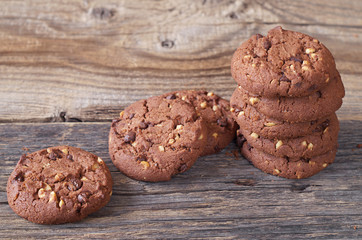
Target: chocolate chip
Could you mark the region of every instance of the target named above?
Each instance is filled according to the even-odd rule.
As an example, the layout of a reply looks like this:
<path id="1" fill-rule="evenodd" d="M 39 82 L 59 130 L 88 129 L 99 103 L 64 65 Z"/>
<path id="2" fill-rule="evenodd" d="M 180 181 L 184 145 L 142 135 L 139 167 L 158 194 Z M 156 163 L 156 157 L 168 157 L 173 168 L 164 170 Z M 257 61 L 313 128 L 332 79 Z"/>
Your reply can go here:
<path id="1" fill-rule="evenodd" d="M 129 133 L 125 135 L 124 140 L 127 144 L 128 143 L 135 141 L 136 137 L 136 133 L 131 131 L 130 133 L 129 131 Z"/>
<path id="2" fill-rule="evenodd" d="M 280 79 L 278 80 L 282 82 L 282 81 L 286 82 L 290 82 L 292 81 L 288 79 L 284 74 L 283 72 L 282 75 Z"/>
<path id="3" fill-rule="evenodd" d="M 222 118 L 218 119 L 217 120 L 217 124 L 221 127 L 226 127 L 228 123 L 226 119 Z"/>
<path id="4" fill-rule="evenodd" d="M 242 147 L 244 143 L 245 141 L 246 143 L 246 141 L 245 137 L 241 134 L 239 136 L 238 134 L 237 141 L 237 145 L 238 147 Z"/>
<path id="5" fill-rule="evenodd" d="M 56 153 L 52 152 L 49 154 L 49 158 L 52 160 L 56 160 L 58 156 L 57 155 Z"/>
<path id="6" fill-rule="evenodd" d="M 248 151 L 252 151 L 251 150 L 253 147 L 248 143 L 247 142 L 247 147 Z"/>
<path id="7" fill-rule="evenodd" d="M 269 50 L 271 46 L 271 42 L 269 40 L 265 40 L 267 41 L 264 41 L 263 46 L 266 50 Z"/>
<path id="8" fill-rule="evenodd" d="M 130 120 L 134 118 L 133 117 L 136 115 L 133 113 L 131 114 L 130 114 L 129 118 Z"/>
<path id="9" fill-rule="evenodd" d="M 325 120 L 325 121 L 321 123 L 321 126 L 323 130 L 329 126 L 330 122 L 330 120 L 329 119 Z"/>
<path id="10" fill-rule="evenodd" d="M 115 119 L 113 120 L 112 121 L 111 127 L 112 126 L 113 128 L 116 124 L 117 123 L 122 120 L 120 119 Z"/>
<path id="11" fill-rule="evenodd" d="M 186 171 L 188 167 L 187 166 L 186 164 L 182 164 L 179 168 L 180 169 L 178 169 L 180 173 L 182 173 Z"/>
<path id="12" fill-rule="evenodd" d="M 322 97 L 322 93 L 319 91 L 316 92 L 316 93 L 319 99 L 320 98 Z"/>
<path id="13" fill-rule="evenodd" d="M 146 129 L 148 127 L 148 123 L 147 123 L 143 121 L 142 120 L 139 124 L 139 128 L 142 129 Z"/>
<path id="14" fill-rule="evenodd" d="M 73 161 L 73 156 L 70 154 L 68 154 L 66 158 L 71 161 Z"/>
<path id="15" fill-rule="evenodd" d="M 314 120 L 313 120 L 311 121 L 311 125 L 313 125 L 317 122 Z"/>
<path id="16" fill-rule="evenodd" d="M 14 179 L 17 181 L 23 182 L 24 180 L 24 173 L 23 172 L 19 172 L 15 177 Z"/>
<path id="17" fill-rule="evenodd" d="M 176 98 L 175 94 L 170 94 L 172 95 L 169 95 L 165 98 L 169 100 L 172 99 L 176 99 Z"/>
<path id="18" fill-rule="evenodd" d="M 87 193 L 83 192 L 79 194 L 77 198 L 78 202 L 83 204 L 84 203 L 88 202 L 87 201 L 88 196 Z"/>
<path id="19" fill-rule="evenodd" d="M 146 156 L 142 155 L 137 157 L 137 161 L 147 161 L 147 160 Z"/>
<path id="20" fill-rule="evenodd" d="M 237 114 L 242 110 L 238 108 L 235 108 L 235 112 L 234 110 L 235 114 Z"/>
<path id="21" fill-rule="evenodd" d="M 80 179 L 76 178 L 72 178 L 73 179 L 70 179 L 71 184 L 72 182 L 72 186 L 68 186 L 68 189 L 72 191 L 72 190 L 75 191 L 81 188 L 83 184 L 83 183 Z"/>
<path id="22" fill-rule="evenodd" d="M 304 61 L 299 58 L 293 56 L 289 58 L 291 59 L 290 60 L 302 63 Z"/>
<path id="23" fill-rule="evenodd" d="M 256 34 L 256 39 L 263 38 L 263 35 L 259 34 Z"/>

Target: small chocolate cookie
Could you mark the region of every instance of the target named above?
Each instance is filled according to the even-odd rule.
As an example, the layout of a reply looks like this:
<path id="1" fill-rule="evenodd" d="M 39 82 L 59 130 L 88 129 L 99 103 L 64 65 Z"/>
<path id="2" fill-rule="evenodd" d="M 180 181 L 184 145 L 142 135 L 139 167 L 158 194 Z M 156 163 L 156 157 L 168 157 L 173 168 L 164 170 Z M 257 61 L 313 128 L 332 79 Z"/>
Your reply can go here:
<path id="1" fill-rule="evenodd" d="M 296 158 L 298 157 L 309 158 L 320 155 L 329 151 L 333 149 L 337 148 L 337 144 L 339 127 L 339 123 L 336 115 L 334 113 L 330 119 L 326 120 L 324 125 L 316 132 L 310 135 L 305 136 L 296 138 L 282 138 L 268 139 L 258 135 L 258 134 L 249 130 L 241 128 L 242 129 L 237 130 L 243 135 L 250 145 L 257 149 L 278 157 L 283 157 Z"/>
<path id="2" fill-rule="evenodd" d="M 245 158 L 246 158 L 257 168 L 267 173 L 281 177 L 292 179 L 297 179 L 306 178 L 314 175 L 319 172 L 325 168 L 330 164 L 333 163 L 337 150 L 336 148 L 321 155 L 310 158 L 283 158 L 274 156 L 263 152 L 254 148 L 246 142 L 244 142 L 241 148 L 241 152 Z"/>
<path id="3" fill-rule="evenodd" d="M 9 178 L 7 186 L 7 196 L 10 207 L 20 216 L 32 222 L 42 224 L 58 224 L 79 221 L 107 204 L 112 193 L 112 180 L 110 172 L 103 160 L 95 155 L 78 148 L 67 146 L 57 146 L 42 150 L 22 156 Z"/>
<path id="4" fill-rule="evenodd" d="M 235 102 L 234 105 L 231 105 L 231 110 L 233 114 L 233 117 L 241 128 L 254 132 L 263 137 L 271 139 L 293 138 L 310 135 L 315 132 L 321 132 L 324 126 L 330 121 L 331 115 L 326 117 L 306 122 L 298 122 L 292 123 L 285 121 L 277 120 L 269 117 L 260 113 L 253 107 L 247 103 L 242 103 L 241 108 L 239 102 L 236 106 Z"/>
<path id="5" fill-rule="evenodd" d="M 216 95 L 212 92 L 186 90 L 182 91 L 168 93 L 163 96 L 170 98 L 178 98 L 183 100 L 191 104 L 195 107 L 196 112 L 204 119 L 206 124 L 208 133 L 207 136 L 207 142 L 204 150 L 200 155 L 203 156 L 213 154 L 218 152 L 225 148 L 235 137 L 235 132 L 237 128 L 237 124 L 233 119 L 230 110 L 230 102 Z"/>
<path id="6" fill-rule="evenodd" d="M 141 100 L 132 104 L 122 112 L 120 118 L 113 121 L 110 131 L 109 144 L 109 150 L 111 158 L 115 166 L 122 172 L 129 177 L 138 180 L 154 182 L 170 180 L 173 175 L 184 172 L 189 169 L 204 150 L 207 138 L 207 129 L 203 120 L 196 112 L 194 107 L 190 104 L 182 100 L 175 97 L 161 96 L 157 96 L 145 100 Z"/>
<path id="7" fill-rule="evenodd" d="M 267 36 L 263 36 L 259 34 L 252 36 L 249 40 L 245 42 L 237 49 L 232 58 L 231 67 L 232 76 L 238 84 L 251 93 L 267 97 L 285 96 L 294 97 L 298 97 L 310 95 L 326 86 L 330 80 L 331 74 L 335 76 L 336 68 L 334 58 L 328 49 L 316 39 L 302 33 L 284 30 L 280 26 L 269 31 Z"/>
<path id="8" fill-rule="evenodd" d="M 230 101 L 232 106 L 238 105 L 240 109 L 244 103 L 248 103 L 254 107 L 261 113 L 271 118 L 292 122 L 304 122 L 325 117 L 330 115 L 341 107 L 343 98 L 345 93 L 343 84 L 338 74 L 338 77 L 332 78 L 329 84 L 323 89 L 314 93 L 310 96 L 295 98 L 283 97 L 269 98 L 262 96 L 257 96 L 250 93 L 243 89 L 239 86 L 234 92 Z"/>

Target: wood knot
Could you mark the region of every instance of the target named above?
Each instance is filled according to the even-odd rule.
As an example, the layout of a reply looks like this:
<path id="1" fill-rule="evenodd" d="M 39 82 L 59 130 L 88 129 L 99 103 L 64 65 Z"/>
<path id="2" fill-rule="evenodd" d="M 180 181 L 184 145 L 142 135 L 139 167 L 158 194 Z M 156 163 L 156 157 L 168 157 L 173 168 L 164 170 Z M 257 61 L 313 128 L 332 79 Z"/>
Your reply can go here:
<path id="1" fill-rule="evenodd" d="M 161 46 L 164 48 L 168 48 L 170 49 L 174 47 L 174 41 L 167 39 L 161 42 Z"/>
<path id="2" fill-rule="evenodd" d="M 92 11 L 92 16 L 93 16 L 98 19 L 105 20 L 112 18 L 115 14 L 117 12 L 113 9 L 109 9 L 101 7 L 99 8 L 93 8 Z"/>

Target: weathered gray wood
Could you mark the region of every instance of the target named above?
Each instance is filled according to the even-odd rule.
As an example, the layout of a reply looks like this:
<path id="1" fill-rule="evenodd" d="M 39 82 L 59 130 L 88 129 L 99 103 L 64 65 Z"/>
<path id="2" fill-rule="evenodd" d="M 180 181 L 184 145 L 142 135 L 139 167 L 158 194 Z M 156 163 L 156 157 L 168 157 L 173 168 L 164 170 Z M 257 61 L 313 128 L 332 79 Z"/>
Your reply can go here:
<path id="1" fill-rule="evenodd" d="M 266 33 L 270 28 L 280 25 L 288 29 L 305 32 L 321 40 L 333 53 L 347 89 L 347 93 L 340 117 L 347 120 L 362 120 L 362 106 L 356 102 L 362 102 L 362 87 L 360 83 L 362 58 L 362 2 L 357 0 L 351 1 L 327 0 L 305 1 L 267 0 L 249 1 L 215 1 L 211 0 L 187 1 L 182 0 L 172 1 L 120 1 L 116 0 L 98 1 L 54 1 L 39 0 L 35 1 L 0 1 L 0 122 L 21 122 L 74 121 L 104 121 L 110 119 L 132 102 L 143 98 L 173 90 L 186 89 L 203 89 L 214 91 L 220 95 L 229 98 L 236 85 L 230 75 L 230 61 L 233 51 L 245 40 L 255 33 Z"/>
<path id="2" fill-rule="evenodd" d="M 235 158 L 231 152 L 237 149 L 234 143 L 230 144 L 227 149 L 218 154 L 200 158 L 188 172 L 177 176 L 167 183 L 145 183 L 132 180 L 119 173 L 112 164 L 107 153 L 107 137 L 110 123 L 88 123 L 0 124 L 0 211 L 0 238 L 23 239 L 61 239 L 118 238 L 127 239 L 144 238 L 153 239 L 157 238 L 208 239 L 213 238 L 236 239 L 289 239 L 293 238 L 318 239 L 362 239 L 362 164 L 361 160 L 362 148 L 357 148 L 357 144 L 361 144 L 362 121 L 341 121 L 340 144 L 335 163 L 320 173 L 308 179 L 296 180 L 289 180 L 268 175 L 253 167 L 243 157 Z M 113 195 L 109 204 L 103 209 L 78 223 L 55 226 L 45 226 L 33 224 L 17 216 L 8 206 L 6 198 L 6 182 L 8 177 L 25 147 L 32 151 L 58 144 L 69 144 L 95 153 L 102 157 L 110 168 L 114 182 Z"/>

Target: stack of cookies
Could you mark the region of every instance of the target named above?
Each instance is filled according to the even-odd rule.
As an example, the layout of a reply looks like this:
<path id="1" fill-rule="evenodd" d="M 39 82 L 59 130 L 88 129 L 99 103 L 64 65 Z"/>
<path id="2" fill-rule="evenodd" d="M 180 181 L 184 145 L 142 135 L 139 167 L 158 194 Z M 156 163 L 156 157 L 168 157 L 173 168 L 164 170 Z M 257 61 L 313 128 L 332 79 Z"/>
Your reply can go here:
<path id="1" fill-rule="evenodd" d="M 216 153 L 220 151 L 234 139 L 237 125 L 231 115 L 229 102 L 211 92 L 201 91 L 179 91 L 165 94 L 136 102 L 127 107 L 112 123 L 109 138 L 109 152 L 113 163 L 119 170 L 129 177 L 137 180 L 155 182 L 170 180 L 173 175 L 187 171 L 194 164 L 198 157 Z"/>
<path id="2" fill-rule="evenodd" d="M 240 126 L 238 133 L 238 141 L 243 155 L 256 167 L 265 172 L 287 178 L 305 178 L 315 174 L 323 169 L 333 162 L 336 155 L 339 124 L 335 111 L 340 108 L 344 94 L 344 87 L 335 65 L 334 58 L 327 48 L 316 39 L 301 33 L 283 30 L 280 26 L 269 31 L 267 36 L 255 35 L 241 45 L 234 54 L 231 65 L 232 75 L 239 86 L 234 92 L 231 98 L 231 109 L 234 118 Z"/>

